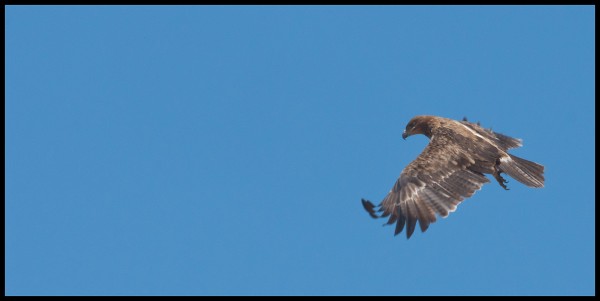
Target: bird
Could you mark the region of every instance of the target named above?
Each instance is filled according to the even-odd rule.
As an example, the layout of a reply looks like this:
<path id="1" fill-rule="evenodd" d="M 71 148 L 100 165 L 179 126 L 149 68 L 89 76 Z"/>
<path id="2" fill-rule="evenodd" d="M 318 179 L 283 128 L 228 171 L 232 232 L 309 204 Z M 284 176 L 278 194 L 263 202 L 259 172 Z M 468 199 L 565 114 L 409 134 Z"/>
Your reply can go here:
<path id="1" fill-rule="evenodd" d="M 462 121 L 430 115 L 421 115 L 411 118 L 401 136 L 405 140 L 412 135 L 422 134 L 429 138 L 429 143 L 417 158 L 404 168 L 390 191 L 377 206 L 365 199 L 360 199 L 364 208 L 372 218 L 389 218 L 385 225 L 396 224 L 394 236 L 398 235 L 406 226 L 406 236 L 408 240 L 415 231 L 417 220 L 422 232 L 426 231 L 430 225 L 436 221 L 436 215 L 445 218 L 464 200 L 470 197 L 484 185 L 490 181 L 484 174 L 491 174 L 503 189 L 509 190 L 501 174 L 504 173 L 529 187 L 538 188 L 544 187 L 544 166 L 508 153 L 508 149 L 522 147 L 522 140 L 504 135 L 482 127 L 477 123 L 469 122 L 465 116 Z"/>

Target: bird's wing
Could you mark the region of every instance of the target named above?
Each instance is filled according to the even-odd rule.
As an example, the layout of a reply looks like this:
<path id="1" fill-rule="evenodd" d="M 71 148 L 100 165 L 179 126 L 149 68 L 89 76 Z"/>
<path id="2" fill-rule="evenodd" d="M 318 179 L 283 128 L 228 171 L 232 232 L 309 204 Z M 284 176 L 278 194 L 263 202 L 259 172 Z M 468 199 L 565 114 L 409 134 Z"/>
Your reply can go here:
<path id="1" fill-rule="evenodd" d="M 481 135 L 486 137 L 494 142 L 499 146 L 506 150 L 513 148 L 517 148 L 522 146 L 522 140 L 517 138 L 513 138 L 493 131 L 490 129 L 485 129 L 478 124 L 470 122 L 464 120 L 460 122 L 467 126 Z"/>
<path id="2" fill-rule="evenodd" d="M 481 188 L 483 184 L 490 181 L 482 173 L 475 171 L 475 162 L 454 143 L 441 137 L 433 137 L 428 145 L 420 155 L 404 169 L 393 187 L 378 207 L 378 211 L 382 212 L 381 217 L 389 217 L 387 224 L 396 223 L 395 236 L 406 227 L 406 234 L 408 239 L 413 233 L 418 220 L 422 233 L 426 231 L 430 224 L 436 221 L 436 214 L 445 217 L 456 209 L 457 205 Z M 371 202 L 363 200 L 364 208 L 374 217 L 378 217 L 375 213 L 376 207 Z"/>

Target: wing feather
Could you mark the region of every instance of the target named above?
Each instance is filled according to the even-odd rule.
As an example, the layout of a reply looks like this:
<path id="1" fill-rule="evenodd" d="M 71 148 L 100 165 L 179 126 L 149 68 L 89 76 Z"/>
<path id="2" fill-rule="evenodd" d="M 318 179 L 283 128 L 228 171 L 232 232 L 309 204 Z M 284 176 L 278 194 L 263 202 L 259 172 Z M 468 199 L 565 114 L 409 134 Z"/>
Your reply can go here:
<path id="1" fill-rule="evenodd" d="M 460 121 L 464 124 L 481 135 L 483 135 L 491 139 L 506 150 L 513 148 L 517 148 L 522 146 L 522 140 L 517 138 L 513 138 L 493 131 L 490 129 L 485 129 L 478 124 L 466 121 Z"/>
<path id="2" fill-rule="evenodd" d="M 404 202 L 407 205 L 406 218 L 407 221 L 406 224 L 407 237 L 410 237 L 413 233 L 415 229 L 418 218 L 418 213 L 416 209 L 415 199 L 411 199 Z"/>
<path id="3" fill-rule="evenodd" d="M 422 233 L 426 231 L 431 223 L 436 222 L 436 214 L 443 217 L 447 217 L 449 213 L 455 211 L 458 205 L 466 198 L 470 197 L 485 184 L 489 181 L 484 175 L 468 168 L 475 162 L 462 153 L 451 150 L 453 143 L 443 139 L 432 139 L 429 144 L 419 156 L 404 169 L 391 190 L 381 203 L 382 216 L 390 216 L 387 225 L 396 223 L 395 235 L 400 234 L 406 227 L 406 234 L 409 239 L 414 232 L 418 221 Z M 461 163 L 457 164 L 451 164 L 452 161 Z"/>

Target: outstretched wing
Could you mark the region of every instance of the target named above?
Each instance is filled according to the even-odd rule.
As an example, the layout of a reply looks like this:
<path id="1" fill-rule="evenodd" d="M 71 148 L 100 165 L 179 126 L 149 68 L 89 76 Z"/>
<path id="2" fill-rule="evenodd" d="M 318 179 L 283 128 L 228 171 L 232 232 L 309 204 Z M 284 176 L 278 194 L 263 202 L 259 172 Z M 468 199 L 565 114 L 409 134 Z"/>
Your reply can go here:
<path id="1" fill-rule="evenodd" d="M 480 123 L 474 123 L 466 121 L 465 117 L 461 123 L 467 126 L 479 134 L 486 137 L 497 144 L 498 146 L 502 147 L 505 151 L 511 148 L 517 148 L 522 146 L 522 140 L 517 138 L 513 138 L 493 131 L 490 129 L 485 129 L 478 124 Z"/>
<path id="2" fill-rule="evenodd" d="M 444 137 L 432 137 L 431 141 L 420 155 L 404 169 L 393 187 L 378 207 L 366 200 L 362 200 L 364 208 L 374 217 L 389 217 L 387 224 L 396 224 L 395 235 L 399 234 L 406 226 L 406 234 L 408 239 L 413 234 L 418 220 L 422 232 L 426 231 L 430 224 L 436 221 L 436 214 L 445 217 L 451 212 L 455 211 L 458 204 L 478 190 L 489 181 L 483 174 L 477 171 L 476 161 L 469 157 L 467 153 L 462 152 L 454 142 Z M 381 216 L 377 216 L 376 211 L 381 212 Z"/>

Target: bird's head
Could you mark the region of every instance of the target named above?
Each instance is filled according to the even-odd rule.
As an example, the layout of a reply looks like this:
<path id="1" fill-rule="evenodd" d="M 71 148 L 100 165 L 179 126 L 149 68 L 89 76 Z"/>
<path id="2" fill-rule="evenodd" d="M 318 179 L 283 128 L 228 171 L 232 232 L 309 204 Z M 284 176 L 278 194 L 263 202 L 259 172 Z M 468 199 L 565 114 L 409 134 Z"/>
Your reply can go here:
<path id="1" fill-rule="evenodd" d="M 431 124 L 435 116 L 420 115 L 413 118 L 409 121 L 402 135 L 402 138 L 405 139 L 410 136 L 417 134 L 423 134 L 429 138 L 431 138 Z"/>

